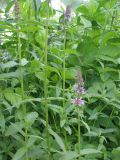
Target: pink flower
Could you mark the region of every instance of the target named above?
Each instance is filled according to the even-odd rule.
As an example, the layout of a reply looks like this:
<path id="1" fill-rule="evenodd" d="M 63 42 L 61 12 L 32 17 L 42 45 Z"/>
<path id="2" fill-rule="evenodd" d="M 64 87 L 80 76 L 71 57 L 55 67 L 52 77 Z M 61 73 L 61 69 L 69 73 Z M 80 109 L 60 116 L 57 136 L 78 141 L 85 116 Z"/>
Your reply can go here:
<path id="1" fill-rule="evenodd" d="M 80 106 L 84 105 L 85 102 L 84 101 L 82 98 L 76 98 L 72 99 L 71 103 L 74 105 L 76 105 Z"/>

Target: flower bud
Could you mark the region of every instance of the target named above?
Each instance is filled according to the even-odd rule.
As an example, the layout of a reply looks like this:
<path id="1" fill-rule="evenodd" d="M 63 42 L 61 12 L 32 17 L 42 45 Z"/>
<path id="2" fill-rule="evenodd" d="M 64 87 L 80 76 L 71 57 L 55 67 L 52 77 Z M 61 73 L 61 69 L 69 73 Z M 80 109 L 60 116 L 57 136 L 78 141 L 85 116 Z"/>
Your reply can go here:
<path id="1" fill-rule="evenodd" d="M 16 19 L 17 18 L 19 17 L 19 5 L 18 0 L 14 0 L 14 3 L 15 7 L 14 7 Z"/>
<path id="2" fill-rule="evenodd" d="M 71 17 L 72 9 L 71 5 L 67 5 L 65 13 L 65 20 L 68 21 L 69 21 Z"/>

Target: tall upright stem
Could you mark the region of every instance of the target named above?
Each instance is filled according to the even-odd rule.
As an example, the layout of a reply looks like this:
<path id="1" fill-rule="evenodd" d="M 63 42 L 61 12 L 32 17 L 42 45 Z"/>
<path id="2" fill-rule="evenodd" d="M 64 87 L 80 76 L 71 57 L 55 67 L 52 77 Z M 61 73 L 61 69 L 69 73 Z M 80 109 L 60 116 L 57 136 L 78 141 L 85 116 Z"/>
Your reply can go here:
<path id="1" fill-rule="evenodd" d="M 63 108 L 65 104 L 65 85 L 66 77 L 65 73 L 66 67 L 66 52 L 65 54 L 66 50 L 65 52 L 66 48 L 66 29 L 64 24 L 64 52 L 63 65 Z"/>
<path id="2" fill-rule="evenodd" d="M 24 101 L 24 88 L 23 75 L 22 60 L 21 47 L 20 34 L 17 28 L 18 45 L 18 50 L 19 64 L 20 78 L 19 76 L 20 80 L 21 88 L 22 98 Z M 28 160 L 27 149 L 27 144 L 28 138 L 27 133 L 27 129 L 25 126 L 25 139 L 26 153 L 26 160 Z M 24 117 L 26 116 L 26 105 L 24 104 L 22 104 L 22 108 Z"/>
<path id="3" fill-rule="evenodd" d="M 64 24 L 64 46 L 63 50 L 64 54 L 63 63 L 63 108 L 65 105 L 65 88 L 66 76 L 65 71 L 66 73 L 66 30 L 65 21 Z M 67 150 L 67 137 L 66 130 L 64 130 L 65 144 Z"/>
<path id="4" fill-rule="evenodd" d="M 80 160 L 80 109 L 78 107 L 78 153 L 79 155 L 78 160 Z"/>
<path id="5" fill-rule="evenodd" d="M 37 18 L 37 7 L 36 0 L 33 0 L 35 9 L 35 18 L 37 21 L 38 16 Z"/>
<path id="6" fill-rule="evenodd" d="M 20 34 L 18 25 L 16 28 L 17 38 L 17 51 L 16 58 L 18 58 L 19 62 L 19 76 L 21 88 L 21 92 L 22 100 L 24 100 L 24 88 L 23 75 L 22 60 L 21 44 Z M 14 0 L 15 8 L 14 8 L 15 10 L 16 24 L 19 20 L 19 5 L 18 0 Z M 28 142 L 27 130 L 26 123 L 25 125 L 25 138 L 24 136 L 25 140 L 26 154 L 26 159 L 24 160 L 28 160 L 28 156 L 27 151 L 28 153 L 27 148 L 27 140 Z M 24 117 L 26 116 L 26 105 L 22 103 L 23 118 Z"/>
<path id="7" fill-rule="evenodd" d="M 45 74 L 44 89 L 44 94 L 45 102 L 46 116 L 46 126 L 47 134 L 47 138 L 48 152 L 49 160 L 51 160 L 51 156 L 50 143 L 49 127 L 49 119 L 48 115 L 49 117 L 48 112 L 48 104 L 47 100 L 48 96 L 48 87 L 47 76 L 47 72 L 48 58 L 48 34 L 49 20 L 49 0 L 47 0 L 48 7 L 47 12 L 47 18 L 46 31 L 46 35 L 45 48 L 44 57 L 44 61 L 45 69 L 44 70 Z"/>

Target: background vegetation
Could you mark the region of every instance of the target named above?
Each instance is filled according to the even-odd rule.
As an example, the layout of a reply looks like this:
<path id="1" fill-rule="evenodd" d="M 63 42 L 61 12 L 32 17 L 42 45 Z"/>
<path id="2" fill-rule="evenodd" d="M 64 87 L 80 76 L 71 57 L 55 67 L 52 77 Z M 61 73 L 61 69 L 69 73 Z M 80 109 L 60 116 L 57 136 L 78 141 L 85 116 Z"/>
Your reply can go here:
<path id="1" fill-rule="evenodd" d="M 81 132 L 81 160 L 119 160 L 120 154 L 120 65 L 120 2 L 116 0 L 91 0 L 87 2 L 73 1 L 62 1 L 72 5 L 72 10 L 74 13 L 69 22 L 64 23 L 64 11 L 59 11 L 54 9 L 49 5 L 47 0 L 43 2 L 39 0 L 19 0 L 19 8 L 16 1 L 6 0 L 6 3 L 1 1 L 0 36 L 0 160 L 46 160 L 50 159 L 55 160 L 77 160 L 78 156 L 78 132 L 77 107 L 71 104 L 71 100 L 74 96 L 73 86 L 76 81 L 76 70 L 81 69 L 83 75 L 86 92 L 84 96 L 85 102 L 80 120 Z M 55 17 L 57 12 L 59 16 Z"/>

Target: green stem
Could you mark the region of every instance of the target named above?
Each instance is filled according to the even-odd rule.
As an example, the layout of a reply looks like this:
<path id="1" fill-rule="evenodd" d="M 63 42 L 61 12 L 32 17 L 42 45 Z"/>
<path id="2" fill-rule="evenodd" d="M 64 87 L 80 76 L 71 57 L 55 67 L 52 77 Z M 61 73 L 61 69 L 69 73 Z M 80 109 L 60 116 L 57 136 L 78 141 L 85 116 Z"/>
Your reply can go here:
<path id="1" fill-rule="evenodd" d="M 17 38 L 17 53 L 16 57 L 18 58 L 19 62 L 19 77 L 21 88 L 21 94 L 23 102 L 24 100 L 25 95 L 24 97 L 25 94 L 24 93 L 24 88 L 23 75 L 22 60 L 21 44 L 20 34 L 18 25 L 16 28 Z M 28 160 L 28 150 L 27 146 L 28 138 L 27 134 L 28 130 L 27 132 L 26 121 L 25 123 L 25 134 L 24 138 L 26 150 L 26 156 L 25 154 L 26 159 L 24 160 Z M 18 1 L 14 2 L 18 4 L 15 4 L 17 14 L 16 12 L 16 24 L 19 20 L 19 11 L 18 7 L 19 9 L 19 5 Z M 23 118 L 24 117 L 26 116 L 26 105 L 22 103 Z"/>
<path id="2" fill-rule="evenodd" d="M 24 89 L 23 74 L 22 61 L 21 46 L 20 34 L 17 28 L 18 45 L 18 50 L 19 64 L 20 78 L 19 76 L 20 80 L 21 88 L 22 99 L 24 100 Z M 28 138 L 27 133 L 27 129 L 25 126 L 25 139 L 26 153 L 26 160 L 28 160 L 27 149 L 27 144 Z M 24 117 L 26 116 L 26 105 L 24 104 L 22 104 L 22 108 Z"/>
<path id="3" fill-rule="evenodd" d="M 64 52 L 63 65 L 63 108 L 65 104 L 65 85 L 66 77 L 65 73 L 66 67 L 66 52 L 65 54 L 66 50 L 65 52 L 66 48 L 66 30 L 64 26 Z"/>
<path id="4" fill-rule="evenodd" d="M 22 97 L 24 100 L 24 89 L 23 78 L 23 74 L 22 61 L 21 48 L 21 44 L 19 30 L 18 33 L 18 49 L 19 63 L 20 76 L 20 80 L 21 88 Z M 26 107 L 23 105 L 22 107 L 24 112 L 23 112 L 25 115 L 26 111 Z"/>
<path id="5" fill-rule="evenodd" d="M 35 18 L 37 21 L 37 7 L 36 0 L 33 0 L 35 9 Z"/>
<path id="6" fill-rule="evenodd" d="M 80 160 L 80 109 L 78 107 L 78 153 L 79 155 L 78 160 Z"/>
<path id="7" fill-rule="evenodd" d="M 51 155 L 50 142 L 49 127 L 49 119 L 48 115 L 49 117 L 48 112 L 48 104 L 47 100 L 48 96 L 48 88 L 47 75 L 47 71 L 48 59 L 47 55 L 48 57 L 48 32 L 49 22 L 48 24 L 49 18 L 49 0 L 48 0 L 48 4 L 47 17 L 46 31 L 46 35 L 45 48 L 44 59 L 45 63 L 44 61 L 45 68 L 44 71 L 45 75 L 44 88 L 44 94 L 45 102 L 46 116 L 46 126 L 47 134 L 47 138 L 48 152 L 49 160 L 51 160 Z"/>
<path id="8" fill-rule="evenodd" d="M 65 22 L 64 25 L 64 51 L 63 49 L 64 53 L 63 64 L 63 108 L 65 105 L 65 88 L 66 76 L 65 72 L 66 68 L 66 33 Z M 64 131 L 65 142 L 66 150 L 68 148 L 67 145 L 67 136 L 65 128 Z"/>

